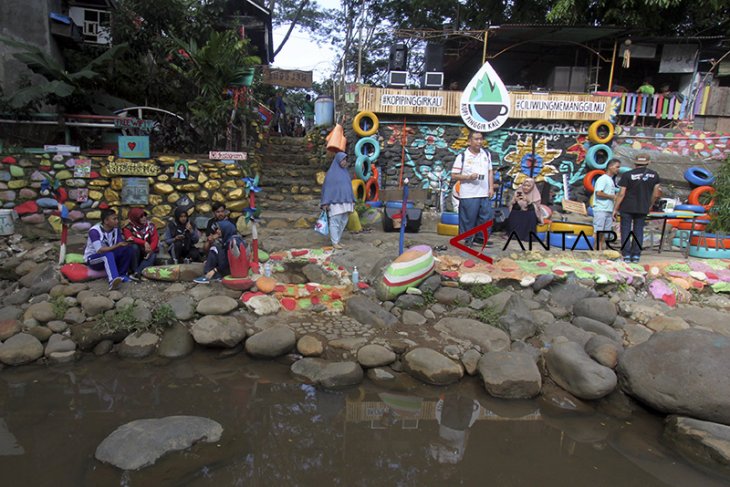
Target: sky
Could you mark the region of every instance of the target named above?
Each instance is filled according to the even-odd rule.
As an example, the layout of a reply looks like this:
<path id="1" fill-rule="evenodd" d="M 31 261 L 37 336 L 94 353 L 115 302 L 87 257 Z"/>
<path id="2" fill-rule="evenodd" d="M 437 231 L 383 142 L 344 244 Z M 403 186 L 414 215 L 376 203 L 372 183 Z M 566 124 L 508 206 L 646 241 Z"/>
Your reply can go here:
<path id="1" fill-rule="evenodd" d="M 314 81 L 321 82 L 332 73 L 332 65 L 336 57 L 335 51 L 332 47 L 324 45 L 320 47 L 310 40 L 308 35 L 300 30 L 295 28 L 281 52 L 276 57 L 272 67 L 287 69 L 313 70 Z M 273 33 L 275 50 L 287 32 L 289 25 L 287 24 L 274 29 Z M 340 0 L 316 0 L 319 5 L 326 8 L 340 8 Z"/>

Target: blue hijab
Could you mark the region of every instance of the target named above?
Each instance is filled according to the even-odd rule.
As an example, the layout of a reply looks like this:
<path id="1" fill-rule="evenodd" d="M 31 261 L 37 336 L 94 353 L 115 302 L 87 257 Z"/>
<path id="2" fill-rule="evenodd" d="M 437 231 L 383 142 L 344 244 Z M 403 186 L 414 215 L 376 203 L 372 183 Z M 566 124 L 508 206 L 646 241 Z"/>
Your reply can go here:
<path id="1" fill-rule="evenodd" d="M 227 245 L 237 234 L 237 230 L 236 226 L 229 221 L 225 220 L 216 223 L 221 231 L 221 240 L 223 245 Z"/>
<path id="2" fill-rule="evenodd" d="M 354 203 L 355 199 L 353 194 L 351 177 L 347 169 L 340 166 L 340 162 L 348 156 L 343 152 L 338 152 L 335 156 L 328 171 L 327 171 L 321 194 L 321 205 L 327 205 L 339 203 Z"/>

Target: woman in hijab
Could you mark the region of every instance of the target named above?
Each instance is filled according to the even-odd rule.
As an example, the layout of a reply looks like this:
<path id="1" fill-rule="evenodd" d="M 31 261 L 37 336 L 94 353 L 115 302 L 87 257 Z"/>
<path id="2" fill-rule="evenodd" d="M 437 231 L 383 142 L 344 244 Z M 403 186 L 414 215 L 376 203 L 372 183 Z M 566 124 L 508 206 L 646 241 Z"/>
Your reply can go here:
<path id="1" fill-rule="evenodd" d="M 200 259 L 200 252 L 195 245 L 199 242 L 200 235 L 199 231 L 189 221 L 186 209 L 181 207 L 177 207 L 174 212 L 174 217 L 168 224 L 163 239 L 168 248 L 174 263 L 180 263 L 187 259 L 197 263 Z"/>
<path id="2" fill-rule="evenodd" d="M 531 178 L 527 178 L 522 183 L 513 196 L 510 204 L 511 210 L 507 222 L 507 231 L 510 236 L 513 232 L 518 236 L 520 240 L 525 240 L 529 239 L 530 232 L 536 232 L 537 223 L 542 224 L 542 215 L 540 207 L 541 203 L 541 196 L 535 184 L 535 180 Z"/>
<path id="3" fill-rule="evenodd" d="M 204 275 L 193 281 L 199 284 L 207 284 L 213 281 L 219 281 L 225 276 L 230 274 L 230 265 L 228 259 L 228 246 L 232 241 L 238 243 L 243 241 L 237 234 L 237 230 L 234 224 L 227 220 L 223 220 L 216 223 L 213 233 L 215 240 L 209 251 L 204 267 Z"/>
<path id="4" fill-rule="evenodd" d="M 140 274 L 144 269 L 153 265 L 158 254 L 159 235 L 154 225 L 148 221 L 146 212 L 141 208 L 132 208 L 129 212 L 128 216 L 129 222 L 123 229 L 123 234 L 126 241 L 131 243 L 132 255 L 132 259 L 130 267 L 131 273 L 130 278 L 134 280 L 139 280 Z"/>
<path id="5" fill-rule="evenodd" d="M 341 237 L 348 222 L 349 215 L 354 209 L 355 200 L 352 188 L 352 182 L 348 169 L 347 155 L 343 152 L 337 152 L 326 175 L 321 194 L 321 208 L 327 212 L 328 216 L 331 241 L 335 249 L 343 248 L 340 242 Z"/>

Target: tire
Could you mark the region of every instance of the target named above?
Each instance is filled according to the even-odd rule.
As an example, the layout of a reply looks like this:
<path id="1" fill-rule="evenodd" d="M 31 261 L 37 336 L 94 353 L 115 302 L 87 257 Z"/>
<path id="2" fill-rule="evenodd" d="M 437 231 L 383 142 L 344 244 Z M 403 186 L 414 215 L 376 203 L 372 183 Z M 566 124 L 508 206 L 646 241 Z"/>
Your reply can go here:
<path id="1" fill-rule="evenodd" d="M 363 155 L 368 156 L 373 163 L 379 156 L 381 151 L 379 142 L 373 137 L 365 137 L 358 140 L 355 147 L 355 154 L 359 157 Z M 363 152 L 364 146 L 367 144 L 371 145 L 375 148 L 373 154 L 367 154 Z"/>
<path id="2" fill-rule="evenodd" d="M 564 222 L 552 222 L 550 226 L 550 232 L 569 232 L 577 236 L 581 231 L 587 236 L 592 236 L 594 231 L 593 226 L 589 224 L 580 224 Z"/>
<path id="3" fill-rule="evenodd" d="M 549 229 L 551 222 L 550 220 L 545 220 L 543 225 L 539 225 L 539 223 L 536 227 L 536 233 L 543 233 L 543 235 L 541 238 L 543 241 L 545 237 L 545 232 L 549 231 Z"/>
<path id="4" fill-rule="evenodd" d="M 384 204 L 380 201 L 366 201 L 366 205 L 371 207 L 372 208 L 381 208 L 383 205 Z"/>
<path id="5" fill-rule="evenodd" d="M 384 204 L 386 208 L 398 208 L 398 209 L 402 208 L 402 201 L 388 201 Z M 406 205 L 406 209 L 413 208 L 414 208 L 414 204 L 412 201 L 408 201 Z"/>
<path id="6" fill-rule="evenodd" d="M 730 259 L 730 250 L 726 249 L 721 249 L 711 248 L 706 249 L 702 246 L 699 247 L 690 245 L 689 250 L 689 255 L 693 257 L 709 259 Z"/>
<path id="7" fill-rule="evenodd" d="M 607 145 L 603 144 L 598 144 L 590 147 L 586 154 L 585 159 L 588 166 L 593 169 L 604 169 L 607 167 L 607 163 L 613 158 L 613 152 L 611 148 Z M 604 162 L 600 163 L 596 160 L 597 153 L 603 151 L 606 155 Z"/>
<path id="8" fill-rule="evenodd" d="M 679 230 L 686 230 L 698 232 L 700 231 L 703 232 L 706 230 L 707 222 L 698 222 L 696 221 L 694 222 L 682 220 L 671 226 Z"/>
<path id="9" fill-rule="evenodd" d="M 373 174 L 371 167 L 372 160 L 369 156 L 365 155 L 358 155 L 356 160 L 355 167 L 355 175 L 359 178 L 364 182 L 366 182 L 371 178 Z"/>
<path id="10" fill-rule="evenodd" d="M 594 122 L 589 126 L 588 133 L 588 137 L 590 142 L 596 144 L 606 144 L 610 142 L 613 138 L 615 133 L 615 128 L 613 124 L 609 121 L 605 120 L 599 120 Z M 598 132 L 598 131 L 605 127 L 608 131 L 608 133 L 605 137 L 601 137 Z"/>
<path id="11" fill-rule="evenodd" d="M 365 185 L 366 202 L 378 202 L 379 198 L 379 186 L 376 178 L 370 178 Z"/>
<path id="12" fill-rule="evenodd" d="M 685 204 L 683 205 L 679 205 L 675 206 L 674 210 L 677 211 L 690 211 L 694 213 L 699 213 L 701 214 L 706 212 L 704 207 L 700 205 L 695 205 Z"/>
<path id="13" fill-rule="evenodd" d="M 708 212 L 715 202 L 713 197 L 707 205 L 701 205 L 699 198 L 702 194 L 709 192 L 710 194 L 714 194 L 716 191 L 713 187 L 709 186 L 699 186 L 691 191 L 688 198 L 688 203 L 692 205 L 698 205 L 703 207 Z"/>
<path id="14" fill-rule="evenodd" d="M 588 192 L 593 193 L 594 191 L 594 182 L 600 175 L 606 174 L 604 170 L 599 169 L 595 169 L 590 171 L 584 176 L 583 183 L 584 187 Z"/>
<path id="15" fill-rule="evenodd" d="M 576 242 L 578 242 L 574 250 L 593 250 L 595 247 L 595 242 L 593 237 L 584 232 L 586 238 L 579 238 L 579 235 L 565 235 L 565 250 L 571 250 Z M 549 242 L 551 247 L 556 247 L 561 248 L 563 244 L 563 237 L 561 234 L 553 233 L 551 228 L 550 238 Z M 589 243 L 585 243 L 587 239 Z"/>
<path id="16" fill-rule="evenodd" d="M 354 196 L 356 201 L 364 201 L 366 196 L 365 183 L 361 180 L 357 179 L 352 181 L 352 188 Z"/>
<path id="17" fill-rule="evenodd" d="M 362 111 L 357 114 L 354 118 L 352 123 L 355 133 L 362 137 L 366 137 L 370 136 L 374 134 L 378 131 L 379 125 L 379 121 L 377 116 L 373 112 L 367 111 Z M 362 119 L 370 119 L 372 123 L 372 127 L 366 131 L 362 129 L 361 125 Z"/>
<path id="18" fill-rule="evenodd" d="M 699 167 L 694 166 L 687 169 L 684 173 L 684 177 L 687 182 L 693 185 L 698 186 L 706 186 L 710 185 L 714 183 L 716 179 L 712 172 L 706 169 Z"/>
<path id="19" fill-rule="evenodd" d="M 438 222 L 437 225 L 437 234 L 441 235 L 450 236 L 457 236 L 459 233 L 459 229 L 458 225 L 448 224 Z"/>
<path id="20" fill-rule="evenodd" d="M 714 234 L 702 234 L 704 235 L 695 236 L 691 237 L 690 242 L 692 246 L 705 247 L 715 249 L 730 250 L 730 238 L 719 238 Z"/>
<path id="21" fill-rule="evenodd" d="M 449 212 L 445 212 L 441 214 L 440 222 L 444 224 L 451 225 L 457 225 L 458 227 L 459 221 L 459 217 L 458 213 Z"/>

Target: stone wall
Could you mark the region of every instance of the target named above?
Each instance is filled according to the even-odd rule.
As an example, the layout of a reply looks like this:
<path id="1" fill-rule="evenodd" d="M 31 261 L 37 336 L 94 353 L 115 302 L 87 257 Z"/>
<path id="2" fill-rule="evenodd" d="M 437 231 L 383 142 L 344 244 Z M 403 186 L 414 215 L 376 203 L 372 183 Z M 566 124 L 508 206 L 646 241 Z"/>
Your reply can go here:
<path id="1" fill-rule="evenodd" d="M 212 202 L 225 202 L 233 219 L 240 217 L 243 209 L 248 207 L 243 176 L 252 175 L 256 172 L 252 163 L 230 164 L 217 161 L 165 155 L 146 160 L 130 160 L 113 157 L 87 157 L 83 155 L 64 156 L 44 154 L 9 156 L 0 159 L 0 203 L 3 208 L 14 208 L 23 222 L 31 224 L 44 224 L 58 208 L 58 201 L 51 195 L 42 193 L 45 180 L 57 186 L 55 193 L 68 210 L 73 230 L 83 232 L 99 220 L 100 210 L 109 207 L 117 209 L 123 220 L 132 206 L 145 206 L 151 214 L 151 220 L 159 229 L 165 225 L 176 205 L 188 198 L 198 214 L 210 214 Z M 141 178 L 149 183 L 149 196 L 147 205 L 122 204 L 122 189 L 127 178 Z M 150 171 L 149 176 L 113 174 L 115 165 L 130 167 L 146 166 Z M 180 165 L 179 160 L 187 163 L 187 179 L 181 179 L 175 171 Z M 90 161 L 90 171 L 86 174 L 76 171 L 86 161 Z M 84 192 L 89 192 L 86 201 L 82 196 Z"/>

